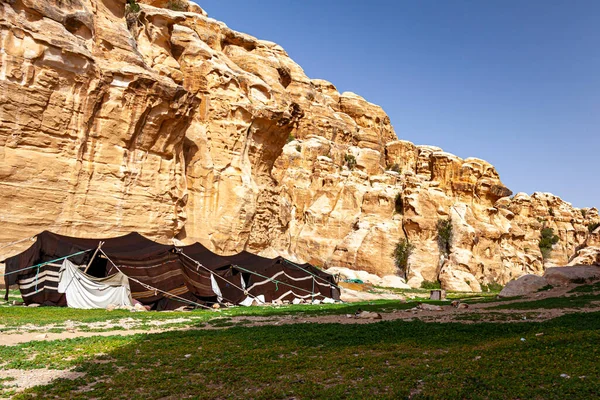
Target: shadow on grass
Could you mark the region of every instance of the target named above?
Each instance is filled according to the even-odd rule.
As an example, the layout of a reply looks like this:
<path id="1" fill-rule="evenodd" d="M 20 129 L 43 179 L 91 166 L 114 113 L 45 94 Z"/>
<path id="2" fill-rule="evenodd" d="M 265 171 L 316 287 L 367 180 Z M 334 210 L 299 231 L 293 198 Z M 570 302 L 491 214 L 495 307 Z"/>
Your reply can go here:
<path id="1" fill-rule="evenodd" d="M 217 331 L 191 331 L 86 340 L 30 344 L 19 346 L 19 353 L 32 354 L 52 353 L 59 359 L 65 347 L 85 349 L 88 355 L 105 353 L 93 360 L 66 363 L 62 367 L 74 366 L 87 376 L 73 381 L 59 380 L 50 385 L 31 389 L 15 398 L 119 398 L 138 399 L 161 398 L 250 398 L 263 399 L 286 398 L 406 398 L 413 390 L 414 398 L 542 398 L 546 399 L 591 398 L 600 390 L 599 369 L 600 313 L 569 315 L 541 323 L 464 325 L 457 323 L 436 324 L 419 322 L 389 321 L 366 325 L 300 324 L 279 326 L 239 327 Z M 560 374 L 568 374 L 571 378 L 562 378 Z"/>
<path id="2" fill-rule="evenodd" d="M 507 309 L 518 310 L 545 309 L 584 308 L 590 306 L 592 302 L 600 302 L 600 295 L 594 294 L 580 294 L 567 297 L 552 297 L 544 299 L 506 304 L 499 305 L 487 308 L 491 310 Z"/>

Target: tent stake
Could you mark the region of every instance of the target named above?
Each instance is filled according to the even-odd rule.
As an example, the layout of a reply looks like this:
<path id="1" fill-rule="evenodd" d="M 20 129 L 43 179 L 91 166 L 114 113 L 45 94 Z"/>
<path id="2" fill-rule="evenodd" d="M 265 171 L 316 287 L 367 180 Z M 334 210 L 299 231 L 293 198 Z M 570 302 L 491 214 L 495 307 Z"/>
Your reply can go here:
<path id="1" fill-rule="evenodd" d="M 98 252 L 101 248 L 104 243 L 105 242 L 100 241 L 97 248 L 90 259 L 90 260 L 84 271 L 84 273 L 88 273 L 87 272 L 95 258 Z"/>

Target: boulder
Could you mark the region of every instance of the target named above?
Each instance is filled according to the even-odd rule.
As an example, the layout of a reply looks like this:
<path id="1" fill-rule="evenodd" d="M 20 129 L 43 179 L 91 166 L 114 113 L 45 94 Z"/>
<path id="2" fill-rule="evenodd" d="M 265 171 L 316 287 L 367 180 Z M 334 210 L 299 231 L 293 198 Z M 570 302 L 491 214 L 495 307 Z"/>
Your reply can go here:
<path id="1" fill-rule="evenodd" d="M 424 303 L 422 303 L 418 305 L 418 308 L 425 311 L 443 311 L 443 309 L 441 306 Z"/>
<path id="2" fill-rule="evenodd" d="M 404 279 L 398 276 L 394 275 L 386 275 L 381 279 L 381 283 L 380 286 L 385 287 L 401 289 L 410 289 L 411 287 L 407 284 L 406 283 Z"/>
<path id="3" fill-rule="evenodd" d="M 572 283 L 583 283 L 600 280 L 600 267 L 596 266 L 568 266 L 566 267 L 553 267 L 547 269 L 544 275 L 544 279 L 551 285 L 555 286 L 568 285 Z"/>
<path id="4" fill-rule="evenodd" d="M 145 307 L 145 306 L 140 303 L 136 303 L 132 309 L 131 307 L 131 311 L 138 312 L 145 312 L 149 310 Z"/>
<path id="5" fill-rule="evenodd" d="M 481 287 L 476 277 L 471 273 L 459 269 L 455 269 L 449 266 L 444 266 L 439 276 L 439 279 L 443 288 L 449 291 L 477 292 L 481 292 Z"/>
<path id="6" fill-rule="evenodd" d="M 531 274 L 527 274 L 515 280 L 508 282 L 499 294 L 498 297 L 512 297 L 519 296 L 535 292 L 549 284 L 547 280 L 543 277 Z"/>
<path id="7" fill-rule="evenodd" d="M 374 312 L 364 311 L 360 311 L 355 314 L 355 318 L 358 319 L 382 319 L 382 318 L 381 314 Z"/>

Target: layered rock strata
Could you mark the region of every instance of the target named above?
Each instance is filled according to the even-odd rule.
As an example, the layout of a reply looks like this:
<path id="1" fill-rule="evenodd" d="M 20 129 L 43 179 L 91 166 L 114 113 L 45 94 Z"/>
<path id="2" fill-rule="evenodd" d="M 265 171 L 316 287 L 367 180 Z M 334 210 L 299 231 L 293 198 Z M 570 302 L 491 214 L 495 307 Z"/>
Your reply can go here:
<path id="1" fill-rule="evenodd" d="M 7 245 L 45 229 L 74 236 L 105 237 L 137 231 L 158 241 L 200 242 L 217 252 L 232 253 L 244 249 L 269 255 L 277 254 L 327 267 L 347 267 L 380 275 L 405 274 L 410 285 L 439 280 L 446 289 L 480 290 L 482 284 L 503 283 L 527 273 L 541 274 L 547 265 L 565 265 L 576 256 L 579 262 L 599 262 L 591 256 L 582 256 L 592 246 L 587 226 L 600 220 L 596 209 L 579 210 L 551 194 L 514 195 L 503 185 L 493 165 L 476 158 L 461 159 L 434 146 L 419 146 L 398 139 L 385 111 L 354 93 L 339 93 L 331 82 L 309 78 L 279 45 L 234 31 L 208 16 L 199 6 L 183 1 L 177 11 L 162 8 L 173 3 L 156 0 L 140 1 L 140 12 L 128 12 L 124 0 L 6 0 L 0 1 L 0 244 L 0 260 L 28 244 Z M 414 247 L 406 271 L 398 271 L 391 255 L 396 243 L 405 237 Z M 544 261 L 538 245 L 542 227 L 550 227 L 560 238 Z M 451 220 L 453 236 L 446 253 L 439 248 L 437 224 L 440 219 Z"/>

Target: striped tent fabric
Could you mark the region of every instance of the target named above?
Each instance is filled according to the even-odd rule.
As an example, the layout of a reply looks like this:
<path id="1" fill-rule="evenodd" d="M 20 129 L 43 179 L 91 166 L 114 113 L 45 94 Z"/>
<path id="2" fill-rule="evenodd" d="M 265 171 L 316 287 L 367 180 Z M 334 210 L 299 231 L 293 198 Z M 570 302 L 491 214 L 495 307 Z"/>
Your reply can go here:
<path id="1" fill-rule="evenodd" d="M 328 274 L 309 264 L 298 265 L 281 257 L 266 258 L 245 251 L 232 256 L 222 256 L 233 264 L 232 268 L 242 275 L 247 293 L 253 296 L 263 295 L 266 302 L 281 301 L 292 301 L 296 298 L 307 300 L 322 300 L 329 298 L 339 301 L 339 291 L 332 275 Z M 231 276 L 238 276 L 232 272 Z"/>
<path id="2" fill-rule="evenodd" d="M 137 246 L 131 246 L 128 250 L 118 251 L 105 250 L 103 244 L 102 248 L 111 261 L 106 264 L 106 275 L 114 273 L 117 268 L 127 276 L 131 278 L 130 283 L 132 298 L 157 310 L 163 310 L 174 309 L 189 304 L 174 297 L 165 296 L 164 292 L 191 301 L 196 301 L 195 296 L 189 291 L 178 255 L 173 250 L 174 246 L 160 244 L 138 235 L 144 240 L 140 240 Z"/>
<path id="3" fill-rule="evenodd" d="M 182 247 L 178 249 L 183 267 L 183 271 L 186 283 L 190 291 L 198 298 L 210 302 L 216 302 L 218 297 L 213 288 L 213 281 L 215 281 L 219 287 L 223 300 L 232 304 L 236 304 L 244 298 L 243 292 L 235 288 L 234 284 L 235 278 L 232 277 L 231 262 L 225 257 L 220 256 L 214 253 L 200 243 L 194 243 L 194 244 Z"/>
<path id="4" fill-rule="evenodd" d="M 49 305 L 66 305 L 66 301 L 64 295 L 58 292 L 59 272 L 62 265 L 59 263 L 50 263 L 43 266 L 38 270 L 33 270 L 19 278 L 16 282 L 18 285 L 25 304 L 35 303 Z"/>
<path id="5" fill-rule="evenodd" d="M 292 269 L 298 269 L 313 275 L 315 279 L 315 284 L 319 286 L 314 287 L 319 293 L 326 297 L 336 300 L 340 300 L 340 289 L 333 275 L 326 272 L 308 263 L 302 264 L 297 264 L 286 259 L 282 259 L 282 263 L 289 266 Z"/>
<path id="6" fill-rule="evenodd" d="M 60 262 L 47 264 L 39 268 L 27 269 L 28 267 L 64 257 L 80 252 L 86 252 L 68 259 L 76 265 L 88 265 L 99 243 L 103 242 L 102 249 L 126 276 L 142 282 L 144 286 L 132 280 L 130 284 L 133 298 L 144 304 L 159 309 L 172 309 L 188 304 L 173 298 L 165 298 L 164 294 L 147 288 L 151 286 L 191 301 L 194 297 L 189 293 L 183 277 L 178 256 L 173 251 L 173 246 L 159 244 L 135 232 L 119 237 L 96 239 L 85 239 L 66 236 L 44 231 L 38 235 L 35 243 L 24 252 L 6 260 L 5 282 L 6 286 L 18 284 L 25 304 L 36 303 L 46 305 L 66 306 L 65 295 L 57 292 L 58 273 Z M 100 252 L 94 258 L 88 271 L 89 276 L 105 277 L 118 271 Z"/>
<path id="7" fill-rule="evenodd" d="M 234 304 L 240 304 L 247 296 L 254 297 L 263 296 L 266 302 L 281 301 L 292 301 L 296 298 L 306 300 L 323 300 L 327 297 L 339 301 L 339 290 L 334 281 L 334 277 L 309 264 L 297 265 L 281 257 L 271 258 L 262 257 L 246 251 L 230 256 L 220 256 L 213 253 L 199 242 L 179 249 L 185 256 L 182 261 L 186 267 L 187 282 L 190 289 L 199 297 L 204 297 L 206 293 L 210 293 L 211 282 L 210 277 L 206 275 L 206 271 L 210 270 L 214 277 L 224 301 Z M 199 262 L 203 267 L 197 266 Z"/>
<path id="8" fill-rule="evenodd" d="M 48 262 L 74 254 L 80 253 L 69 260 L 78 265 L 87 265 L 95 249 L 100 241 L 110 241 L 116 243 L 134 243 L 139 235 L 132 234 L 110 239 L 85 239 L 73 238 L 44 231 L 38 235 L 35 243 L 22 253 L 10 258 L 5 261 L 5 283 L 7 288 L 11 285 L 18 284 L 25 304 L 36 303 L 46 305 L 66 305 L 65 295 L 57 292 L 58 282 L 58 272 L 62 262 Z M 94 267 L 90 269 L 90 274 L 101 277 L 105 276 L 104 265 L 96 260 Z M 35 265 L 40 265 L 39 268 L 26 269 Z M 100 275 L 91 274 L 92 270 Z"/>
<path id="9" fill-rule="evenodd" d="M 63 259 L 68 257 L 70 262 L 83 266 L 89 265 L 88 274 L 98 278 L 106 277 L 119 271 L 129 277 L 132 298 L 157 310 L 174 309 L 193 302 L 208 303 L 221 302 L 237 304 L 249 297 L 263 296 L 266 302 L 300 299 L 310 300 L 339 299 L 339 291 L 332 276 L 308 264 L 297 265 L 281 257 L 266 258 L 245 251 L 231 256 L 221 256 L 214 253 L 200 243 L 181 247 L 159 244 L 137 233 L 107 239 L 89 239 L 69 237 L 45 231 L 38 235 L 35 243 L 27 250 L 6 260 L 5 282 L 7 286 L 18 284 L 25 304 L 66 305 L 65 295 L 57 291 L 59 272 Z M 102 241 L 101 252 L 94 253 Z"/>
<path id="10" fill-rule="evenodd" d="M 294 264 L 290 263 L 284 259 L 281 258 L 273 260 L 273 264 L 256 268 L 256 264 L 250 264 L 250 268 L 244 267 L 244 264 L 236 266 L 241 270 L 248 274 L 247 291 L 252 295 L 256 296 L 260 294 L 264 295 L 267 302 L 282 301 L 292 301 L 295 299 L 301 299 L 306 301 L 323 300 L 327 298 L 339 300 L 339 294 L 333 281 L 333 277 L 330 279 L 323 279 L 322 277 L 303 268 L 299 268 Z M 245 272 L 246 269 L 250 270 L 254 273 Z"/>

